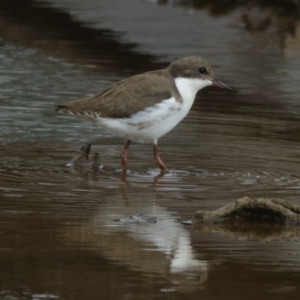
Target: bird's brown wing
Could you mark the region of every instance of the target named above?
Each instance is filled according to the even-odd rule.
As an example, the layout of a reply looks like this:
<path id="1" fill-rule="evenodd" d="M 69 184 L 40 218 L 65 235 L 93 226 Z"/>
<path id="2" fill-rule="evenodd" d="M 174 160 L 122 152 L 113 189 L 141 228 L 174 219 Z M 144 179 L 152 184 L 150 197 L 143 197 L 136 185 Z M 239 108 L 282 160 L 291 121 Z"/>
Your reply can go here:
<path id="1" fill-rule="evenodd" d="M 164 70 L 160 70 L 141 74 L 130 77 L 122 81 L 116 83 L 107 89 L 93 96 L 69 102 L 63 105 L 59 105 L 54 107 L 56 111 L 72 113 L 82 115 L 95 113 L 103 117 L 114 118 L 127 118 L 147 107 L 151 107 L 165 99 L 169 99 L 172 95 L 169 87 L 170 84 L 175 86 L 172 77 Z"/>

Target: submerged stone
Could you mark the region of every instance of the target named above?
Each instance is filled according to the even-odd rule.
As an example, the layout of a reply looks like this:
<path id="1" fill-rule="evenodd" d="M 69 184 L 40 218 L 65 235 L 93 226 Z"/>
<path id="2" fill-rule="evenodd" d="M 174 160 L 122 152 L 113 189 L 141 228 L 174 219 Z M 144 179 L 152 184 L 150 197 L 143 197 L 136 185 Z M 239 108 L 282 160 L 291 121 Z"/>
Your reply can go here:
<path id="1" fill-rule="evenodd" d="M 136 223 L 140 222 L 147 223 L 157 223 L 158 219 L 157 217 L 150 217 L 141 213 L 128 217 L 120 218 L 118 221 L 126 223 Z"/>

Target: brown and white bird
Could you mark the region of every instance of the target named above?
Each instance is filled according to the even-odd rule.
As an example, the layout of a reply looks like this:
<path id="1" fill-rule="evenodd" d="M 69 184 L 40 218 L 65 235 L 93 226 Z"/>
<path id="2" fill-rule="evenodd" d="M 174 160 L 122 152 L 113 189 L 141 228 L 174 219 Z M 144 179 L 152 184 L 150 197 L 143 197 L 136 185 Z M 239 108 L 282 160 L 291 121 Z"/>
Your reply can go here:
<path id="1" fill-rule="evenodd" d="M 94 120 L 96 124 L 104 128 L 111 134 L 118 136 L 127 140 L 124 148 L 121 153 L 121 164 L 124 172 L 127 168 L 127 152 L 132 140 L 141 143 L 149 143 L 153 144 L 155 164 L 160 168 L 163 173 L 167 172 L 167 167 L 159 156 L 157 140 L 175 127 L 189 112 L 195 99 L 197 92 L 203 88 L 212 85 L 232 91 L 231 88 L 215 78 L 211 65 L 205 59 L 194 56 L 183 58 L 173 62 L 165 69 L 148 72 L 130 77 L 114 84 L 105 90 L 93 96 L 73 101 L 62 105 L 58 105 L 54 107 L 56 111 L 89 117 Z"/>

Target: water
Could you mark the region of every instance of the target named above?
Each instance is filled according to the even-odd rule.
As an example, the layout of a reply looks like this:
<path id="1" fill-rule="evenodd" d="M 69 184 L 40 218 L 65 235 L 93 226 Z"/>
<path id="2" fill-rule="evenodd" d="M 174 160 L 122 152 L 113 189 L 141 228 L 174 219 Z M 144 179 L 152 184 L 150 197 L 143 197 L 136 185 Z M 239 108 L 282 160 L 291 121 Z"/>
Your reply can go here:
<path id="1" fill-rule="evenodd" d="M 299 19 L 287 9 L 277 14 L 276 7 L 224 7 L 221 14 L 216 12 L 214 4 L 208 8 L 199 0 L 200 8 L 152 2 L 132 1 L 128 6 L 117 0 L 112 9 L 103 1 L 24 1 L 0 1 L 0 24 L 1 42 L 0 93 L 1 115 L 0 161 L 0 299 L 186 299 L 254 299 L 298 299 L 300 270 L 299 231 L 297 227 L 274 226 L 258 223 L 243 226 L 213 225 L 185 226 L 180 221 L 191 219 L 196 210 L 211 210 L 243 197 L 277 197 L 299 205 L 299 94 Z M 153 162 L 151 146 L 132 143 L 129 152 L 129 172 L 126 178 L 121 178 L 119 157 L 124 141 L 108 134 L 88 121 L 52 112 L 53 105 L 95 93 L 126 76 L 165 66 L 171 59 L 194 53 L 201 55 L 211 61 L 219 78 L 238 91 L 235 95 L 210 88 L 199 93 L 196 103 L 187 118 L 171 132 L 159 141 L 161 155 L 171 172 L 161 177 Z M 103 168 L 96 174 L 66 167 L 75 151 L 86 142 L 92 143 L 92 153 L 99 151 Z M 119 220 L 141 213 L 158 218 L 158 222 L 123 222 Z M 165 24 L 164 32 L 158 24 Z M 151 19 L 157 20 L 151 27 Z"/>

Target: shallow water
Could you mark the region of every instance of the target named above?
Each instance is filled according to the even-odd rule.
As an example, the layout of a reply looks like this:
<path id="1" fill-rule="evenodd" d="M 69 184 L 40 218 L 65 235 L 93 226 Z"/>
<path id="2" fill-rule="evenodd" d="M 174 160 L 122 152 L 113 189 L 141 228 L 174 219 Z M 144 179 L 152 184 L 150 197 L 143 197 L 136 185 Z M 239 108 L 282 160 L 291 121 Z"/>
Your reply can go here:
<path id="1" fill-rule="evenodd" d="M 151 2 L 133 1 L 126 7 L 122 1 L 115 1 L 112 11 L 105 1 L 25 1 L 0 2 L 1 65 L 0 70 L 1 137 L 0 147 L 0 299 L 185 299 L 254 299 L 299 299 L 300 268 L 299 228 L 256 223 L 239 226 L 184 226 L 181 221 L 191 219 L 196 210 L 211 210 L 243 197 L 276 197 L 299 205 L 299 97 L 300 87 L 298 83 L 300 64 L 299 19 L 287 9 L 278 14 L 276 7 L 224 7 L 221 14 L 214 11 L 215 6 L 184 6 Z M 88 121 L 56 113 L 51 110 L 52 105 L 94 93 L 127 76 L 166 65 L 173 58 L 196 53 L 210 60 L 219 78 L 239 91 L 234 94 L 209 88 L 199 93 L 196 103 L 187 118 L 171 132 L 160 140 L 160 153 L 171 172 L 161 177 L 152 159 L 152 146 L 132 143 L 129 153 L 129 171 L 126 178 L 121 176 L 119 158 L 124 141 L 108 134 Z M 67 167 L 75 151 L 86 142 L 92 143 L 92 153 L 99 151 L 102 166 L 97 174 Z M 156 223 L 119 221 L 140 213 L 159 219 Z M 162 34 L 159 24 L 165 24 Z M 22 8 L 16 12 L 16 4 Z"/>

